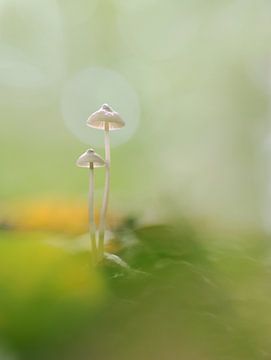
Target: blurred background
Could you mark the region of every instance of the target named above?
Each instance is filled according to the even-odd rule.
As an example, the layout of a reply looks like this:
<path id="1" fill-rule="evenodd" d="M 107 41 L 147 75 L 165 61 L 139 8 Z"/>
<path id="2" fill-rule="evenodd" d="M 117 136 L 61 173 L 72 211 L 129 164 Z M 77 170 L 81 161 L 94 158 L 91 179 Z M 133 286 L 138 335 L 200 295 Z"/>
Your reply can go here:
<path id="1" fill-rule="evenodd" d="M 113 144 L 117 145 L 113 151 L 113 204 L 130 212 L 158 212 L 157 203 L 167 212 L 171 208 L 225 225 L 258 228 L 263 225 L 269 203 L 267 179 L 268 175 L 269 127 L 268 123 L 270 86 L 270 3 L 265 1 L 204 1 L 170 1 L 166 5 L 160 1 L 52 1 L 7 1 L 1 0 L 1 65 L 0 69 L 1 103 L 1 180 L 0 195 L 3 202 L 34 199 L 42 197 L 77 198 L 86 196 L 86 173 L 74 167 L 74 161 L 87 147 L 92 146 L 102 153 L 102 135 L 85 127 L 86 118 L 106 101 L 123 115 L 127 125 L 125 130 L 112 134 Z M 96 185 L 102 191 L 100 179 Z"/>
<path id="2" fill-rule="evenodd" d="M 90 354 L 95 359 L 180 359 L 271 359 L 268 338 L 271 334 L 271 322 L 266 317 L 271 308 L 269 233 L 271 229 L 270 96 L 271 33 L 270 29 L 271 3 L 265 0 L 232 0 L 228 1 L 172 0 L 127 1 L 121 0 L 0 0 L 0 165 L 0 242 L 3 263 L 0 278 L 2 284 L 0 328 L 3 339 L 2 359 L 89 358 Z M 75 166 L 76 158 L 91 146 L 104 157 L 102 132 L 85 127 L 86 118 L 104 103 L 109 103 L 126 121 L 126 128 L 112 133 L 112 185 L 109 220 L 115 239 L 107 249 L 118 254 L 134 268 L 151 276 L 128 274 L 113 266 L 101 271 L 86 271 L 87 253 L 78 251 L 84 241 L 80 238 L 87 230 L 87 172 Z M 96 172 L 97 219 L 103 189 L 104 171 Z M 86 327 L 72 351 L 68 339 Z M 66 284 L 71 273 L 78 274 L 72 286 Z M 63 337 L 63 327 L 69 328 L 67 337 Z M 148 326 L 140 333 L 146 317 Z M 153 331 L 153 324 L 164 331 Z M 149 345 L 158 342 L 156 351 Z M 68 243 L 68 252 L 61 253 Z M 53 268 L 59 275 L 55 280 Z M 123 328 L 127 333 L 122 340 Z"/>

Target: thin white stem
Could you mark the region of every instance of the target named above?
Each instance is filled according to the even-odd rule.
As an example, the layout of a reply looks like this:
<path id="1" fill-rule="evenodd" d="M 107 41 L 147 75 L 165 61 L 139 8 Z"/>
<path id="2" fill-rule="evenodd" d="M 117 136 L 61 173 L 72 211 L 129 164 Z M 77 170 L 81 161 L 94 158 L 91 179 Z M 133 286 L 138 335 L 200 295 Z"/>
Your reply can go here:
<path id="1" fill-rule="evenodd" d="M 95 264 L 97 260 L 97 251 L 96 244 L 95 231 L 94 212 L 94 176 L 93 163 L 90 163 L 90 167 L 89 186 L 89 227 L 91 246 L 92 254 L 93 264 Z"/>
<path id="2" fill-rule="evenodd" d="M 109 199 L 110 181 L 110 144 L 109 129 L 109 125 L 107 122 L 105 125 L 105 154 L 106 168 L 105 183 L 103 200 L 101 212 L 99 231 L 99 245 L 98 250 L 99 258 L 103 258 L 104 254 L 105 232 L 106 222 L 106 218 L 108 206 Z"/>

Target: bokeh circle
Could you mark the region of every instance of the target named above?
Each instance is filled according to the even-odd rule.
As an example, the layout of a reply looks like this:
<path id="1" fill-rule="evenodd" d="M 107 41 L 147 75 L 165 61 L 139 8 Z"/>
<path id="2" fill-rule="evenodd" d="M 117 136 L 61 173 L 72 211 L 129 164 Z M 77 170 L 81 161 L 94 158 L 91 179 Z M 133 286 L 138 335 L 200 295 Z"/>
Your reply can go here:
<path id="1" fill-rule="evenodd" d="M 91 67 L 81 71 L 68 81 L 64 88 L 61 103 L 61 109 L 64 121 L 68 129 L 79 139 L 90 146 L 95 146 L 99 147 L 103 146 L 103 132 L 98 130 L 92 129 L 86 126 L 86 121 L 89 115 L 100 108 L 102 104 L 107 103 L 120 113 L 127 125 L 120 130 L 111 132 L 111 142 L 113 146 L 121 144 L 129 140 L 137 129 L 139 118 L 140 109 L 138 97 L 135 91 L 125 78 L 117 72 L 106 68 L 98 67 Z"/>

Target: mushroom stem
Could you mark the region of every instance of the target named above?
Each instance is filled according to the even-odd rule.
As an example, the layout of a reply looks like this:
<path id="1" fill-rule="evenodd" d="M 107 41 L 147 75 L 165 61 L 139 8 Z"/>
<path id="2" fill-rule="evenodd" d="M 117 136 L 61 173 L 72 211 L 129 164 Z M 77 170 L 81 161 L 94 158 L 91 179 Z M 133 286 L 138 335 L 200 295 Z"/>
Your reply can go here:
<path id="1" fill-rule="evenodd" d="M 90 236 L 92 255 L 92 260 L 93 264 L 96 264 L 97 260 L 97 254 L 96 243 L 95 232 L 94 211 L 94 176 L 93 163 L 90 163 L 89 166 L 90 170 L 89 185 L 89 226 Z"/>
<path id="2" fill-rule="evenodd" d="M 105 133 L 105 154 L 106 170 L 105 181 L 104 194 L 101 212 L 100 224 L 99 229 L 99 246 L 98 250 L 99 258 L 102 259 L 104 255 L 105 232 L 106 220 L 109 199 L 110 179 L 110 145 L 109 128 L 109 124 L 105 122 L 105 129 L 104 127 Z"/>

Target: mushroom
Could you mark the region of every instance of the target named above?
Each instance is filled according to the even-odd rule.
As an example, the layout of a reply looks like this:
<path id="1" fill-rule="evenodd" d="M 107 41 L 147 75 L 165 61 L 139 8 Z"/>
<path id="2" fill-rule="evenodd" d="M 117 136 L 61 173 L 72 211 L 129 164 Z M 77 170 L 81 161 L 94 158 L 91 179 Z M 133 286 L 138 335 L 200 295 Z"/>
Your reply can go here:
<path id="1" fill-rule="evenodd" d="M 109 131 L 113 130 L 117 130 L 125 126 L 125 123 L 118 113 L 113 110 L 108 104 L 104 104 L 99 110 L 95 112 L 88 118 L 87 122 L 87 126 L 98 129 L 101 129 L 105 131 L 105 135 L 104 139 L 105 145 L 105 151 L 106 173 L 104 194 L 101 212 L 99 228 L 99 236 L 98 255 L 102 258 L 104 254 L 104 241 L 105 233 L 106 217 L 108 205 L 109 198 L 110 178 L 110 144 Z"/>
<path id="2" fill-rule="evenodd" d="M 93 149 L 89 149 L 85 152 L 77 159 L 76 164 L 79 167 L 86 168 L 90 168 L 89 189 L 89 226 L 91 245 L 92 251 L 93 263 L 95 264 L 97 260 L 97 255 L 96 236 L 94 217 L 94 168 L 102 167 L 105 166 L 105 161 L 96 153 L 95 153 Z"/>

